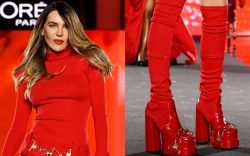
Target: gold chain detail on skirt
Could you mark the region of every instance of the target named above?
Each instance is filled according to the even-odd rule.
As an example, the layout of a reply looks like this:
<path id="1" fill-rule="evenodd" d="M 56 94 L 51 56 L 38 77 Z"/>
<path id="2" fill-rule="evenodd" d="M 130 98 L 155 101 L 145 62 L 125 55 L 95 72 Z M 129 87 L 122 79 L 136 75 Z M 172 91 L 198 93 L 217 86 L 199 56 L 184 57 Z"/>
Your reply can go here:
<path id="1" fill-rule="evenodd" d="M 33 140 L 33 144 L 31 146 L 28 151 L 34 150 L 35 151 L 40 153 L 44 156 L 51 156 L 54 154 L 52 153 L 57 153 L 58 155 L 59 156 L 71 156 L 72 149 L 69 149 L 69 152 L 64 152 L 60 153 L 56 148 L 57 147 L 54 147 L 51 149 L 50 150 L 39 146 L 36 144 L 36 140 Z"/>

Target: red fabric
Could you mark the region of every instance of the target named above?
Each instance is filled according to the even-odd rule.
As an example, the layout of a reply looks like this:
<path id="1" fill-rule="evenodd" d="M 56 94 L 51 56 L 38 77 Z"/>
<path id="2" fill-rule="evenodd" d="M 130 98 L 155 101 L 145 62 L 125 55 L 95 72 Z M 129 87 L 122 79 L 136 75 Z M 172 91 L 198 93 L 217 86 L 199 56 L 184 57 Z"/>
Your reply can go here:
<path id="1" fill-rule="evenodd" d="M 222 75 L 223 69 L 223 65 L 225 49 L 226 38 L 227 26 L 227 6 L 201 6 L 201 10 L 203 17 L 202 28 L 201 45 L 200 49 L 201 63 L 201 70 L 200 77 L 201 75 L 200 89 L 201 93 L 200 98 L 200 103 L 205 105 L 198 105 L 200 109 L 199 109 L 204 115 L 208 121 L 215 117 L 217 109 L 215 104 L 220 97 L 222 91 L 220 86 L 223 80 Z"/>
<path id="2" fill-rule="evenodd" d="M 168 4 L 163 0 L 157 0 L 155 6 L 151 24 L 149 34 L 147 49 L 149 64 L 149 70 L 151 82 L 151 99 L 154 103 L 158 103 L 163 101 L 167 101 L 171 100 L 172 96 L 170 89 L 171 82 L 170 79 L 169 69 L 171 53 L 173 33 L 174 29 L 176 25 L 183 6 L 185 1 L 171 2 L 173 1 L 166 1 L 170 4 Z"/>
<path id="3" fill-rule="evenodd" d="M 67 49 L 59 54 L 49 51 L 47 60 L 45 61 L 45 65 L 48 72 L 53 73 L 60 73 L 52 78 L 42 78 L 32 87 L 30 100 L 26 100 L 24 97 L 24 92 L 26 88 L 26 85 L 24 81 L 20 84 L 17 94 L 16 110 L 13 122 L 3 149 L 2 156 L 14 156 L 24 137 L 32 107 L 36 108 L 36 116 L 34 124 L 29 133 L 35 138 L 37 142 L 43 144 L 42 138 L 47 142 L 46 146 L 51 147 L 56 147 L 61 148 L 60 145 L 74 145 L 74 149 L 81 151 L 83 145 L 85 151 L 83 155 L 90 156 L 90 145 L 87 128 L 87 123 L 91 106 L 95 125 L 96 147 L 96 156 L 107 156 L 107 142 L 108 138 L 107 133 L 107 120 L 105 94 L 105 86 L 103 77 L 101 71 L 89 64 L 88 61 L 81 56 L 71 51 L 71 47 Z M 27 150 L 32 145 L 26 144 L 25 146 L 25 142 L 29 142 L 29 137 L 26 137 L 26 140 L 23 144 L 23 151 Z M 80 154 L 74 151 L 76 156 Z"/>
<path id="4" fill-rule="evenodd" d="M 125 23 L 126 23 L 129 12 L 130 14 L 131 6 L 129 0 L 125 0 Z"/>
<path id="5" fill-rule="evenodd" d="M 174 28 L 173 37 L 173 41 L 172 54 L 172 58 L 175 59 L 179 56 L 182 51 L 188 58 L 189 58 L 194 61 L 195 64 L 197 56 L 196 52 L 196 48 L 195 43 L 189 30 L 185 25 L 182 18 L 180 17 L 178 20 L 178 22 L 175 29 Z"/>
<path id="6" fill-rule="evenodd" d="M 125 62 L 128 63 L 134 63 L 136 60 L 140 43 L 141 34 L 142 28 L 142 23 L 144 10 L 146 2 L 146 0 L 130 0 L 131 6 L 130 12 L 128 15 L 126 23 L 126 27 L 125 46 L 125 54 L 126 54 L 125 58 Z"/>

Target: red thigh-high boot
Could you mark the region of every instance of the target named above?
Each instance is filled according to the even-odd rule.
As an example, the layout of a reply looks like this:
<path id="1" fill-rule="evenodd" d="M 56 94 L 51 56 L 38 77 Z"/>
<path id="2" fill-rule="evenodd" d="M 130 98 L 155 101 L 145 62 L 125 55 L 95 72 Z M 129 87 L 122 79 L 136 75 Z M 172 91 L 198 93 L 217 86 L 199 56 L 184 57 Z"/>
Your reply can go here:
<path id="1" fill-rule="evenodd" d="M 215 148 L 234 148 L 239 146 L 238 131 L 236 127 L 228 122 L 225 121 L 223 115 L 221 103 L 221 90 L 220 86 L 223 80 L 222 77 L 223 66 L 225 45 L 226 40 L 227 24 L 227 6 L 201 6 L 201 11 L 203 16 L 202 29 L 201 47 L 200 51 L 201 59 L 201 76 L 200 89 L 201 93 L 196 109 L 196 141 L 200 143 L 204 143 L 209 141 L 209 125 L 211 130 L 210 137 L 210 145 Z"/>
<path id="2" fill-rule="evenodd" d="M 185 0 L 157 0 L 154 10 L 150 29 L 147 49 L 148 51 L 149 71 L 151 83 L 151 88 L 150 93 L 151 99 L 148 103 L 145 111 L 146 129 L 146 152 L 154 152 L 158 151 L 162 149 L 162 153 L 168 155 L 190 155 L 196 153 L 195 137 L 191 132 L 181 127 L 175 108 L 175 106 L 170 89 L 171 84 L 169 71 L 170 65 L 171 48 L 172 44 L 173 29 L 177 22 L 179 16 L 184 4 Z M 160 133 L 162 137 L 162 145 L 160 139 Z"/>

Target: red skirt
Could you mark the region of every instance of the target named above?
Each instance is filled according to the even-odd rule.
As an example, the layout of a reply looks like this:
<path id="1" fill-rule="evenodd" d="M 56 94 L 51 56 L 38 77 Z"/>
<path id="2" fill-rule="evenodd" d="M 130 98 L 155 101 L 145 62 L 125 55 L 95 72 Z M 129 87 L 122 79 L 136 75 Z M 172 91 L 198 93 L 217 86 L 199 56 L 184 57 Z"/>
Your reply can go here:
<path id="1" fill-rule="evenodd" d="M 55 140 L 52 140 L 45 138 L 36 137 L 32 134 L 34 133 L 28 133 L 26 137 L 24 142 L 20 150 L 20 155 L 23 156 L 44 156 L 42 155 L 49 156 L 91 156 L 90 145 L 91 144 L 83 144 L 75 142 L 63 143 L 56 142 Z"/>

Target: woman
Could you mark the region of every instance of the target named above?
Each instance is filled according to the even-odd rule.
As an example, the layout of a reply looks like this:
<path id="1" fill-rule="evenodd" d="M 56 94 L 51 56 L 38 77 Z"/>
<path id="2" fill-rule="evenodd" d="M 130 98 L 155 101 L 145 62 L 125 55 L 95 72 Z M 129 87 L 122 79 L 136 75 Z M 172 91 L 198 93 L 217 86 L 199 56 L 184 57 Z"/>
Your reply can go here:
<path id="1" fill-rule="evenodd" d="M 25 51 L 25 57 L 22 63 L 14 70 L 13 75 L 17 90 L 17 101 L 15 115 L 14 119 L 2 152 L 2 156 L 10 156 L 15 154 L 22 141 L 26 131 L 32 107 L 36 108 L 36 114 L 35 121 L 31 129 L 27 134 L 19 152 L 22 156 L 31 155 L 58 155 L 77 156 L 82 155 L 87 156 L 91 156 L 87 125 L 90 108 L 92 109 L 95 125 L 96 149 L 95 156 L 109 156 L 107 148 L 108 137 L 104 77 L 110 75 L 111 69 L 111 63 L 101 48 L 92 43 L 84 33 L 79 19 L 71 6 L 64 2 L 55 2 L 46 7 L 38 19 L 32 33 L 27 47 Z"/>
<path id="2" fill-rule="evenodd" d="M 195 136 L 189 130 L 183 129 L 179 121 L 176 111 L 170 88 L 171 83 L 169 71 L 173 31 L 175 27 L 184 4 L 186 0 L 156 0 L 148 40 L 147 51 L 151 84 L 151 98 L 146 107 L 146 151 L 151 152 L 162 150 L 163 154 L 170 155 L 191 155 L 196 153 Z M 227 28 L 227 0 L 201 0 L 200 3 L 201 12 L 203 17 L 202 28 L 201 46 L 200 50 L 201 60 L 201 69 L 200 96 L 196 106 L 196 141 L 199 143 L 205 143 L 210 141 L 210 146 L 214 148 L 228 149 L 239 147 L 238 130 L 235 126 L 224 120 L 221 104 L 221 90 L 220 86 L 223 80 L 222 77 L 224 54 Z M 162 137 L 162 149 L 161 149 L 160 133 Z M 209 135 L 209 126 L 212 132 Z"/>

